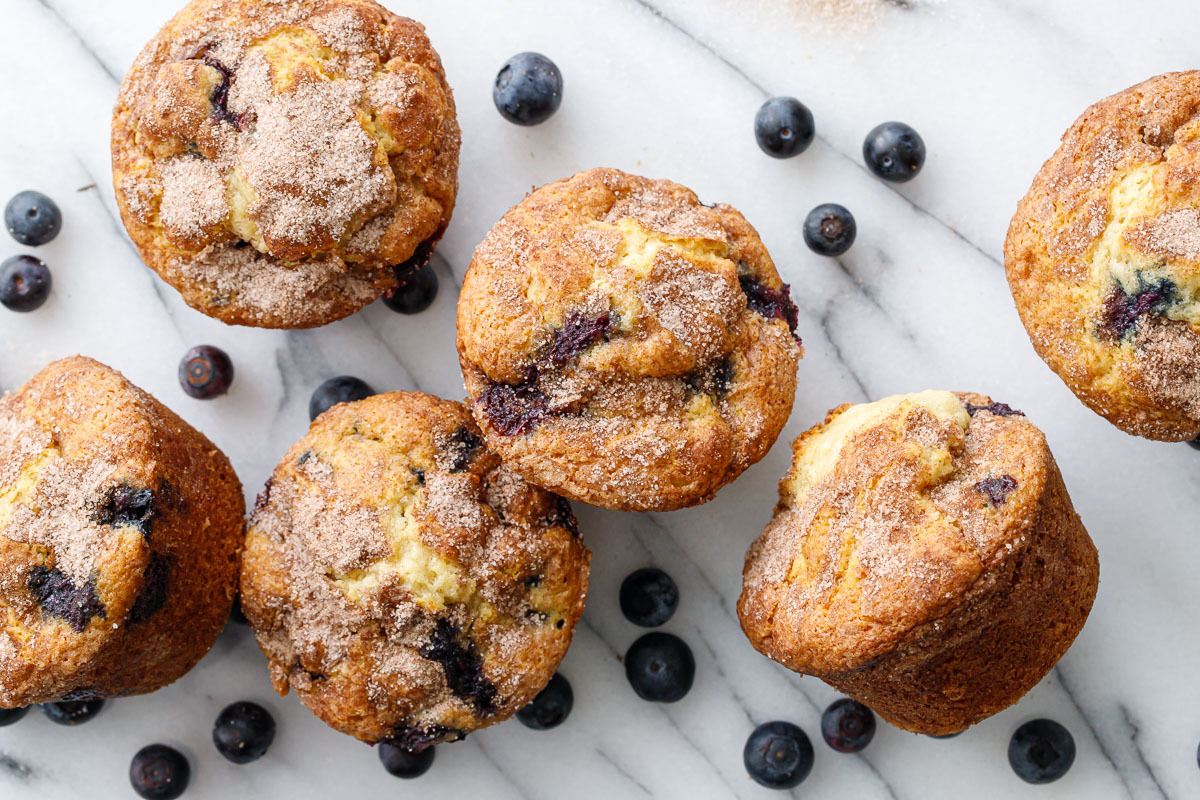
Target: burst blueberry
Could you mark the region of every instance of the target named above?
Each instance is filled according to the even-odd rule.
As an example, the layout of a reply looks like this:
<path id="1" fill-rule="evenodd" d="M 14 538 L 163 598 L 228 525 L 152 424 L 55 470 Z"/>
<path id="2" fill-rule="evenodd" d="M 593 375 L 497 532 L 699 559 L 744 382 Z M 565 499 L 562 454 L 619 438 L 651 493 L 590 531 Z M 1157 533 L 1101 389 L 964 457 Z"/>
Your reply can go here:
<path id="1" fill-rule="evenodd" d="M 813 208 L 806 217 L 803 228 L 804 241 L 812 251 L 820 255 L 831 257 L 839 256 L 846 253 L 856 239 L 856 222 L 851 212 L 843 206 L 833 203 L 826 203 Z"/>
<path id="2" fill-rule="evenodd" d="M 178 379 L 183 389 L 189 396 L 199 399 L 212 399 L 228 392 L 234 376 L 234 369 L 231 359 L 222 349 L 208 345 L 200 345 L 189 350 L 180 362 L 178 369 Z"/>
<path id="3" fill-rule="evenodd" d="M 436 747 L 428 746 L 418 751 L 409 750 L 390 742 L 383 742 L 378 745 L 377 749 L 380 760 L 385 770 L 390 774 L 396 777 L 408 779 L 416 778 L 426 773 L 431 767 L 435 757 Z"/>
<path id="4" fill-rule="evenodd" d="M 839 752 L 854 753 L 861 751 L 871 742 L 876 730 L 875 714 L 867 706 L 845 697 L 833 702 L 824 712 L 821 721 L 821 730 L 823 738 L 830 747 Z"/>
<path id="5" fill-rule="evenodd" d="M 547 685 L 533 700 L 517 712 L 516 716 L 526 727 L 536 730 L 546 730 L 556 727 L 564 722 L 573 708 L 573 690 L 568 680 L 560 673 L 556 672 Z"/>
<path id="6" fill-rule="evenodd" d="M 910 126 L 902 122 L 890 121 L 876 126 L 867 135 L 863 144 L 863 158 L 870 171 L 878 177 L 889 182 L 905 182 L 915 177 L 920 171 L 925 161 L 926 149 L 922 137 Z"/>
<path id="7" fill-rule="evenodd" d="M 518 125 L 529 126 L 542 123 L 555 113 L 562 101 L 563 81 L 561 73 L 553 61 L 538 53 L 522 52 L 510 58 L 502 67 L 497 75 L 493 89 L 493 100 L 498 110 L 505 119 Z"/>
<path id="8" fill-rule="evenodd" d="M 44 304 L 49 295 L 52 285 L 51 273 L 45 263 L 38 259 L 28 255 L 17 255 L 5 259 L 0 265 L 0 303 L 10 310 L 20 312 L 29 312 L 35 310 Z"/>
<path id="9" fill-rule="evenodd" d="M 619 603 L 623 614 L 630 622 L 643 627 L 656 627 L 667 622 L 676 611 L 679 601 L 679 591 L 677 585 L 667 573 L 657 568 L 641 568 L 628 575 L 621 584 L 619 595 Z"/>
<path id="10" fill-rule="evenodd" d="M 262 757 L 274 741 L 276 730 L 275 720 L 265 708 L 253 702 L 241 701 L 232 704 L 223 709 L 216 719 L 212 733 L 212 740 L 219 753 L 230 762 L 241 765 L 250 763 Z"/>
<path id="11" fill-rule="evenodd" d="M 19 707 L 15 708 L 0 708 L 0 728 L 14 724 L 24 717 L 28 711 L 28 707 Z"/>
<path id="12" fill-rule="evenodd" d="M 774 789 L 788 789 L 799 785 L 811 772 L 816 757 L 809 737 L 797 725 L 784 721 L 771 721 L 758 726 L 747 739 L 743 754 L 744 764 L 749 776 L 762 786 Z"/>
<path id="13" fill-rule="evenodd" d="M 755 116 L 754 129 L 756 141 L 763 152 L 775 158 L 789 158 L 804 152 L 811 144 L 815 136 L 815 127 L 812 112 L 795 97 L 772 97 L 762 104 Z"/>
<path id="14" fill-rule="evenodd" d="M 132 787 L 139 796 L 148 800 L 172 800 L 181 796 L 187 788 L 190 778 L 190 765 L 186 757 L 176 749 L 163 744 L 153 744 L 142 748 L 136 753 L 130 764 L 129 776 Z"/>
<path id="15" fill-rule="evenodd" d="M 1051 719 L 1035 719 L 1020 726 L 1013 734 L 1008 747 L 1008 757 L 1011 768 L 1023 780 L 1032 784 L 1046 784 L 1057 780 L 1067 773 L 1074 761 L 1076 752 L 1074 739 L 1066 728 Z"/>
<path id="16" fill-rule="evenodd" d="M 339 376 L 325 381 L 314 391 L 310 399 L 309 408 L 310 419 L 314 420 L 321 414 L 338 403 L 358 401 L 376 394 L 373 388 L 360 379 L 352 376 Z"/>
<path id="17" fill-rule="evenodd" d="M 693 684 L 695 673 L 695 662 L 691 649 L 678 637 L 664 632 L 654 632 L 643 635 L 632 644 L 626 654 L 624 662 L 627 679 L 638 696 L 647 701 L 660 702 L 677 702 L 687 695 Z"/>
<path id="18" fill-rule="evenodd" d="M 49 197 L 37 191 L 27 190 L 17 194 L 10 199 L 5 208 L 5 224 L 11 236 L 22 245 L 31 246 L 40 246 L 53 240 L 61 230 L 62 216 L 57 204 Z"/>
<path id="19" fill-rule="evenodd" d="M 42 704 L 41 709 L 46 717 L 57 724 L 69 726 L 76 726 L 87 722 L 94 718 L 102 709 L 105 703 L 104 699 L 82 699 L 80 700 L 64 700 Z"/>

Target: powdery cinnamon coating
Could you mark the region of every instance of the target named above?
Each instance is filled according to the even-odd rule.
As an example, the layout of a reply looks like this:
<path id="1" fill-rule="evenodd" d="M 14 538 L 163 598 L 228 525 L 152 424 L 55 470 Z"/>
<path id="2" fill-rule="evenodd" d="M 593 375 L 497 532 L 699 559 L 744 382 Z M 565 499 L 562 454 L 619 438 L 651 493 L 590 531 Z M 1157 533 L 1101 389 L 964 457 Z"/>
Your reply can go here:
<path id="1" fill-rule="evenodd" d="M 207 653 L 228 619 L 236 585 L 237 561 L 243 538 L 245 508 L 240 484 L 227 459 L 210 441 L 117 372 L 88 358 L 74 357 L 52 363 L 20 389 L 0 401 L 0 707 L 15 707 L 59 699 L 132 695 L 153 691 L 181 677 Z"/>
<path id="2" fill-rule="evenodd" d="M 585 603 L 589 559 L 567 502 L 519 479 L 486 446 L 468 410 L 461 404 L 419 393 L 397 392 L 337 406 L 320 416 L 280 462 L 252 514 L 241 579 L 241 602 L 270 665 L 271 678 L 281 695 L 291 689 L 326 724 L 367 742 L 393 740 L 412 749 L 455 738 L 510 717 L 548 683 L 565 652 Z"/>
<path id="3" fill-rule="evenodd" d="M 1092 105 L 1065 133 L 1060 147 L 1041 169 L 1011 222 L 1005 247 L 1006 273 L 1021 317 L 1037 352 L 1085 404 L 1128 433 L 1161 440 L 1192 440 L 1200 430 L 1200 71 L 1163 74 Z"/>
<path id="4" fill-rule="evenodd" d="M 975 394 L 958 394 L 971 414 L 969 426 L 939 417 L 921 406 L 905 405 L 853 432 L 825 478 L 798 497 L 791 489 L 797 465 L 780 484 L 781 498 L 773 520 L 747 553 L 738 611 L 743 629 L 756 649 L 797 672 L 814 675 L 870 707 L 899 728 L 932 735 L 954 733 L 1016 702 L 1050 670 L 1082 629 L 1099 583 L 1097 553 L 1072 506 L 1060 474 L 1041 432 L 1021 414 Z M 796 463 L 804 459 L 811 440 L 850 406 L 841 406 L 793 444 Z M 938 449 L 950 454 L 944 465 L 930 456 Z"/>
<path id="5" fill-rule="evenodd" d="M 114 112 L 112 142 L 115 191 L 123 220 L 144 261 L 202 312 L 229 323 L 295 329 L 321 325 L 355 312 L 398 284 L 393 268 L 417 254 L 426 259 L 448 224 L 455 201 L 460 137 L 453 100 L 440 60 L 418 22 L 394 15 L 371 0 L 193 0 L 144 48 L 123 81 Z"/>
<path id="6" fill-rule="evenodd" d="M 670 510 L 704 502 L 768 452 L 791 411 L 802 348 L 794 334 L 797 312 L 760 237 L 740 213 L 728 205 L 704 206 L 687 187 L 607 169 L 593 169 L 536 190 L 510 210 L 478 246 L 464 281 L 458 307 L 458 351 L 472 410 L 489 443 L 512 469 L 537 485 L 587 503 L 623 510 Z"/>

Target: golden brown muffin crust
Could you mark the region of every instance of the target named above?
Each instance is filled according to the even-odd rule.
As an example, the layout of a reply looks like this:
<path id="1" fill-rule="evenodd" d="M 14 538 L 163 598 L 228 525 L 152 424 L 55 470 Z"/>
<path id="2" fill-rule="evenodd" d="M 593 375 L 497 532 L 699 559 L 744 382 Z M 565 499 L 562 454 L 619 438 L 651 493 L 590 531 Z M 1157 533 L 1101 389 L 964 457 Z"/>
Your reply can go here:
<path id="1" fill-rule="evenodd" d="M 368 742 L 394 740 L 411 749 L 458 737 L 511 716 L 547 684 L 567 648 L 586 597 L 589 559 L 567 502 L 520 480 L 487 447 L 465 406 L 419 393 L 397 392 L 335 407 L 319 417 L 279 464 L 253 512 L 241 580 L 242 604 L 266 656 L 277 691 L 293 689 L 309 708 L 330 726 Z"/>
<path id="2" fill-rule="evenodd" d="M 607 169 L 594 169 L 538 189 L 512 208 L 478 246 L 464 281 L 458 308 L 458 350 L 472 409 L 489 442 L 510 467 L 535 484 L 588 503 L 625 510 L 669 510 L 706 501 L 767 452 L 790 414 L 801 348 L 794 334 L 797 311 L 758 235 L 741 214 L 728 205 L 705 206 L 684 186 Z"/>
<path id="3" fill-rule="evenodd" d="M 0 399 L 0 620 L 0 706 L 12 707 L 70 697 L 101 697 L 145 693 L 173 682 L 202 658 L 226 623 L 232 603 L 245 514 L 241 486 L 227 459 L 211 442 L 117 372 L 88 358 L 74 357 L 52 363 L 19 390 Z"/>
<path id="4" fill-rule="evenodd" d="M 1083 626 L 1095 594 L 1098 571 L 1095 549 L 1075 514 L 1041 432 L 1018 412 L 978 395 L 945 393 L 926 393 L 902 399 L 900 406 L 885 406 L 881 415 L 858 422 L 829 462 L 820 459 L 833 423 L 853 407 L 841 406 L 794 443 L 794 466 L 782 482 L 776 515 L 747 553 L 738 617 L 755 648 L 795 671 L 817 676 L 866 703 L 891 722 L 909 730 L 937 734 L 955 732 L 1015 702 L 1051 668 Z"/>
<path id="5" fill-rule="evenodd" d="M 371 0 L 192 0 L 142 51 L 124 80 L 115 109 L 112 134 L 114 184 L 124 224 L 146 263 L 183 294 L 188 304 L 225 322 L 266 327 L 300 328 L 321 325 L 354 312 L 397 284 L 393 267 L 415 255 L 426 260 L 448 224 L 455 200 L 460 136 L 452 96 L 439 58 L 418 22 L 392 14 Z"/>
<path id="6" fill-rule="evenodd" d="M 1019 311 L 1036 351 L 1084 403 L 1125 431 L 1153 439 L 1178 440 L 1196 438 L 1200 428 L 1200 71 L 1161 75 L 1094 104 L 1065 133 L 1060 148 L 1041 169 L 1011 222 L 1005 246 L 1006 273 Z"/>

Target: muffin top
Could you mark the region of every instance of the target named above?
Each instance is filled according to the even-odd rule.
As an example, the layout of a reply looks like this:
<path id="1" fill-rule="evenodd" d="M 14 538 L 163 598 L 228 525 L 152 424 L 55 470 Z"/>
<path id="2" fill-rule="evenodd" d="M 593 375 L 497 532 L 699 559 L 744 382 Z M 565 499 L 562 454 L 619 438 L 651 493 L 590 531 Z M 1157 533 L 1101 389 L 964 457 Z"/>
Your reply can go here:
<path id="1" fill-rule="evenodd" d="M 458 310 L 458 350 L 473 411 L 491 447 L 528 480 L 572 498 L 612 508 L 664 510 L 702 502 L 767 452 L 790 413 L 801 346 L 794 334 L 798 313 L 760 237 L 739 212 L 727 205 L 705 206 L 685 186 L 604 169 L 594 169 L 535 190 L 498 222 L 475 252 L 461 292 Z"/>
<path id="2" fill-rule="evenodd" d="M 1160 75 L 1089 107 L 1065 134 L 1061 146 L 1040 171 L 1012 221 L 1005 247 L 1008 280 L 1036 350 L 1087 404 L 1127 432 L 1152 438 L 1182 441 L 1200 435 L 1200 188 L 1200 71 Z"/>
<path id="3" fill-rule="evenodd" d="M 550 680 L 568 645 L 585 601 L 589 559 L 567 502 L 520 480 L 486 446 L 465 406 L 420 393 L 396 392 L 336 406 L 321 415 L 278 465 L 252 516 L 241 582 L 242 604 L 268 659 L 277 690 L 291 689 L 327 724 L 366 741 L 394 740 L 411 749 L 454 738 L 511 716 Z"/>
<path id="4" fill-rule="evenodd" d="M 244 509 L 240 485 L 223 455 L 197 432 L 113 369 L 87 358 L 73 357 L 52 363 L 19 390 L 0 399 L 0 606 L 8 612 L 7 624 L 0 632 L 0 706 L 49 700 L 81 687 L 95 655 L 115 641 L 123 641 L 123 655 L 137 662 L 139 647 L 120 637 L 146 630 L 146 623 L 182 609 L 168 597 L 178 586 L 219 606 L 205 623 L 193 609 L 187 623 L 194 638 L 206 642 L 190 662 L 198 660 L 226 621 L 231 604 Z M 190 568 L 193 552 L 205 561 L 205 576 L 178 574 Z M 170 651 L 172 643 L 151 630 L 156 648 Z M 203 518 L 195 514 L 199 500 L 205 501 Z M 172 658 L 167 653 L 142 666 Z"/>
<path id="5" fill-rule="evenodd" d="M 851 671 L 894 649 L 907 631 L 951 612 L 977 580 L 1023 542 L 1047 480 L 1048 453 L 1042 433 L 1018 411 L 979 395 L 929 391 L 834 409 L 823 423 L 796 438 L 792 468 L 780 484 L 780 501 L 772 521 L 747 553 L 739 612 L 746 633 L 758 649 L 795 670 L 816 675 Z"/>
<path id="6" fill-rule="evenodd" d="M 123 220 L 145 261 L 200 311 L 230 323 L 291 328 L 320 325 L 356 311 L 396 284 L 393 267 L 417 254 L 425 258 L 448 224 L 455 200 L 459 136 L 453 100 L 439 59 L 419 23 L 390 13 L 372 0 L 193 0 L 143 49 L 122 84 L 114 115 L 112 138 L 115 189 Z"/>

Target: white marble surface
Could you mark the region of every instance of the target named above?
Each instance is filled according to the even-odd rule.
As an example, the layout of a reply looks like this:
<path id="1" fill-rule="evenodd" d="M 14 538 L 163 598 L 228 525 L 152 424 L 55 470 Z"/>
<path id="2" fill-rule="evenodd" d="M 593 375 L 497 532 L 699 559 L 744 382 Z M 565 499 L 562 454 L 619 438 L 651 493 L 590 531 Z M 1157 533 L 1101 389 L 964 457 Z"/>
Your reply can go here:
<path id="1" fill-rule="evenodd" d="M 768 797 L 742 770 L 741 747 L 754 724 L 778 717 L 798 722 L 815 741 L 817 766 L 794 796 L 822 798 L 1179 798 L 1200 796 L 1200 702 L 1197 564 L 1200 560 L 1200 452 L 1126 437 L 1083 408 L 1034 354 L 1013 311 L 998 259 L 1011 210 L 1064 128 L 1092 101 L 1161 71 L 1196 67 L 1193 0 L 1139 1 L 1137 26 L 1118 0 L 919 0 L 860 23 L 805 24 L 794 0 L 386 1 L 426 23 L 456 92 L 464 139 L 459 207 L 435 261 L 444 289 L 430 312 L 408 319 L 379 305 L 321 330 L 291 333 L 228 328 L 193 311 L 140 263 L 115 218 L 108 167 L 108 122 L 119 76 L 179 0 L 0 0 L 0 48 L 8 68 L 0 90 L 0 199 L 30 187 L 55 196 L 66 214 L 63 234 L 38 252 L 52 267 L 56 288 L 47 306 L 27 316 L 0 311 L 0 386 L 13 389 L 50 359 L 81 351 L 117 367 L 203 430 L 230 454 L 251 495 L 305 425 L 308 394 L 321 379 L 345 372 L 383 389 L 418 388 L 454 398 L 463 394 L 453 350 L 454 287 L 485 230 L 530 187 L 602 163 L 676 180 L 742 209 L 758 228 L 797 296 L 807 351 L 791 423 L 771 455 L 705 507 L 671 514 L 637 515 L 578 509 L 594 557 L 591 602 L 563 668 L 576 690 L 576 711 L 556 732 L 536 733 L 510 721 L 440 750 L 432 772 L 412 783 L 384 774 L 373 751 L 324 727 L 295 700 L 272 695 L 262 659 L 245 629 L 229 629 L 197 670 L 154 696 L 112 702 L 97 719 L 78 729 L 59 728 L 36 713 L 0 732 L 0 798 L 133 797 L 125 776 L 129 758 L 142 744 L 165 740 L 193 760 L 192 798 L 408 796 L 513 798 Z M 931 387 L 984 391 L 1023 409 L 1046 431 L 1078 508 L 1100 549 L 1103 582 L 1088 626 L 1052 675 L 1015 707 L 946 742 L 883 727 L 862 756 L 837 755 L 819 740 L 818 717 L 835 693 L 757 656 L 740 633 L 733 611 L 744 550 L 768 519 L 791 439 L 838 403 Z M 659 706 L 636 700 L 617 658 L 639 633 L 617 610 L 616 589 L 626 572 L 651 562 L 667 568 L 682 586 L 682 609 L 665 627 L 690 642 L 699 661 L 695 689 L 677 705 Z M 522 130 L 503 121 L 490 103 L 491 80 L 505 57 L 524 49 L 546 52 L 565 73 L 565 101 L 558 115 L 542 127 Z M 1069 775 L 1049 787 L 1027 787 L 1011 773 L 1004 754 L 1011 730 L 1034 716 L 1053 716 L 1074 732 L 1079 755 Z M 241 768 L 225 763 L 209 744 L 211 722 L 222 705 L 245 697 L 263 701 L 279 718 L 279 739 L 265 760 Z M 862 135 L 877 122 L 895 118 L 914 124 L 929 145 L 930 160 L 918 179 L 897 189 L 871 178 L 858 158 Z M 750 133 L 754 110 L 768 94 L 796 94 L 814 109 L 820 139 L 805 155 L 782 163 L 760 154 Z M 211 403 L 188 399 L 175 382 L 176 361 L 189 346 L 208 342 L 228 350 L 238 370 L 232 393 Z M 858 216 L 859 243 L 838 262 L 809 254 L 799 233 L 806 210 L 824 201 L 842 202 Z M 0 257 L 21 250 L 3 237 Z"/>

